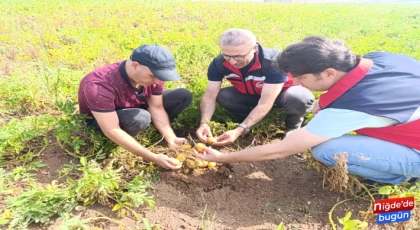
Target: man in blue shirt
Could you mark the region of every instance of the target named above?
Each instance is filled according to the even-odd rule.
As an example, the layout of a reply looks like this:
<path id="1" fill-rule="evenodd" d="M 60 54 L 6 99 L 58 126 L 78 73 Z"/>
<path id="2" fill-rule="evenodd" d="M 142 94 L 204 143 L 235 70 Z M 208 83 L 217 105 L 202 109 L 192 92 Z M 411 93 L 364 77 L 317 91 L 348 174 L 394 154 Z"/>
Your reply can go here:
<path id="1" fill-rule="evenodd" d="M 292 75 L 295 84 L 300 84 L 313 91 L 326 91 L 315 105 L 313 112 L 315 116 L 306 126 L 292 133 L 280 142 L 246 149 L 238 152 L 223 154 L 215 150 L 206 148 L 205 155 L 196 153 L 198 157 L 209 161 L 224 162 L 251 162 L 286 157 L 310 149 L 315 158 L 330 166 L 334 166 L 336 162 L 334 156 L 340 153 L 346 153 L 348 169 L 350 173 L 362 176 L 371 180 L 385 183 L 398 184 L 408 180 L 420 177 L 420 95 L 417 90 L 420 83 L 420 62 L 410 57 L 402 55 L 382 52 L 369 53 L 361 57 L 355 54 L 340 42 L 323 37 L 314 36 L 289 46 L 284 50 L 278 60 L 279 69 Z M 355 131 L 358 135 L 348 135 L 350 131 Z"/>

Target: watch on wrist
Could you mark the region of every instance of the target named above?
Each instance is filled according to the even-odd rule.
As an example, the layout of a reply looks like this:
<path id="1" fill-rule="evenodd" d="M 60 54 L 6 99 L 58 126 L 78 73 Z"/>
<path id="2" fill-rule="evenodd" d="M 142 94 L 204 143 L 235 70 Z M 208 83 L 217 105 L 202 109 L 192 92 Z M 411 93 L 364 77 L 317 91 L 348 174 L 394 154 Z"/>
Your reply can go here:
<path id="1" fill-rule="evenodd" d="M 238 126 L 243 128 L 244 130 L 245 131 L 241 134 L 244 135 L 246 134 L 249 133 L 250 129 L 249 128 L 246 124 L 242 123 L 238 125 Z"/>

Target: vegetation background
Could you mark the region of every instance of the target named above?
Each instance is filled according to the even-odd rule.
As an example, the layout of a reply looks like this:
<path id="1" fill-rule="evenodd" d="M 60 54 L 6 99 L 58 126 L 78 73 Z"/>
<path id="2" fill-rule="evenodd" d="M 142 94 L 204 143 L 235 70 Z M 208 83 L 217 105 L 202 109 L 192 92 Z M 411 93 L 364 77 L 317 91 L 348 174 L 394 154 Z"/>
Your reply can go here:
<path id="1" fill-rule="evenodd" d="M 406 54 L 420 60 L 420 5 L 413 4 L 395 5 L 286 4 L 272 3 L 210 2 L 131 0 L 117 2 L 93 0 L 73 0 L 69 1 L 49 0 L 28 1 L 20 0 L 3 0 L 0 4 L 0 171 L 0 224 L 24 227 L 33 222 L 47 222 L 52 215 L 65 213 L 75 207 L 78 201 L 87 205 L 94 200 L 100 200 L 103 194 L 87 194 L 89 186 L 81 188 L 80 183 L 90 176 L 89 170 L 99 170 L 108 178 L 121 177 L 115 163 L 111 168 L 99 167 L 88 159 L 102 160 L 112 149 L 104 138 L 85 129 L 82 124 L 83 118 L 75 113 L 78 86 L 82 77 L 93 69 L 128 58 L 133 49 L 143 44 L 158 44 L 166 47 L 174 53 L 178 70 L 182 77 L 181 81 L 168 83 L 167 87 L 185 87 L 194 94 L 193 104 L 172 124 L 176 128 L 195 129 L 199 120 L 199 101 L 207 82 L 206 76 L 208 65 L 219 52 L 218 41 L 220 34 L 228 28 L 244 28 L 253 31 L 263 46 L 283 49 L 289 44 L 312 35 L 320 35 L 343 40 L 355 53 L 362 54 L 374 51 L 383 51 Z M 45 190 L 33 177 L 33 173 L 43 167 L 37 156 L 56 142 L 67 154 L 84 159 L 81 165 L 60 169 L 63 175 L 78 167 L 84 174 L 85 178 L 78 179 L 79 187 L 71 179 L 56 188 L 53 183 Z M 37 192 L 45 191 L 58 195 L 49 201 L 51 209 L 48 213 L 32 215 L 34 210 L 22 210 L 26 204 L 23 199 L 33 200 L 33 194 L 27 194 L 28 191 Z M 140 199 L 152 206 L 144 192 L 142 197 L 127 198 L 116 191 L 126 194 L 137 192 L 129 186 L 122 190 L 110 182 L 107 189 L 116 193 L 109 200 L 119 205 L 115 210 L 141 205 Z M 139 138 L 143 144 L 150 145 L 159 139 L 153 130 Z M 218 108 L 214 120 L 224 124 L 232 116 Z M 143 183 L 141 178 L 136 177 L 135 183 Z M 149 168 L 141 168 L 149 172 L 154 172 Z M 117 162 L 122 159 L 110 157 Z M 17 195 L 22 200 L 13 200 Z"/>

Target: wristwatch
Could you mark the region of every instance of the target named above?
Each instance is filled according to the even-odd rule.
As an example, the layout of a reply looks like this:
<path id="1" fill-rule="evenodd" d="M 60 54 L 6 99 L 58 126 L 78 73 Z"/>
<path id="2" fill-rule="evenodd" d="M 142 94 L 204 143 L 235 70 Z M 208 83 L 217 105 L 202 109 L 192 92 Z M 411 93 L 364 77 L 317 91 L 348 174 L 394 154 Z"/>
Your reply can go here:
<path id="1" fill-rule="evenodd" d="M 250 129 L 249 128 L 246 124 L 242 123 L 238 125 L 238 126 L 243 128 L 244 130 L 245 131 L 241 134 L 244 135 L 246 134 L 249 133 Z"/>

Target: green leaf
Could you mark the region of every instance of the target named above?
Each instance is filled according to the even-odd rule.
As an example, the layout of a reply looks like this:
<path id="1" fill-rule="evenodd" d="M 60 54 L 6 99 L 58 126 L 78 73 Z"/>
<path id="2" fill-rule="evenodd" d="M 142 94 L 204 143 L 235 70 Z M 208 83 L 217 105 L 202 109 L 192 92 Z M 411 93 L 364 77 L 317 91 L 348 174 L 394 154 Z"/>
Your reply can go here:
<path id="1" fill-rule="evenodd" d="M 82 166 L 86 166 L 87 164 L 87 159 L 85 157 L 81 157 L 80 160 L 80 161 L 82 165 Z"/>
<path id="2" fill-rule="evenodd" d="M 390 185 L 386 186 L 383 186 L 379 188 L 378 192 L 383 195 L 388 195 L 390 194 L 392 190 L 392 186 L 388 186 Z"/>
<path id="3" fill-rule="evenodd" d="M 346 222 L 350 220 L 352 213 L 353 212 L 349 211 L 344 218 L 344 222 Z"/>
<path id="4" fill-rule="evenodd" d="M 112 211 L 116 211 L 121 208 L 121 204 L 119 203 L 118 203 L 113 207 Z"/>
<path id="5" fill-rule="evenodd" d="M 152 228 L 150 224 L 146 218 L 142 218 L 142 220 L 146 228 L 146 230 L 152 230 Z"/>
<path id="6" fill-rule="evenodd" d="M 20 180 L 18 179 L 22 176 L 20 174 L 16 174 L 14 177 L 14 181 Z"/>
<path id="7" fill-rule="evenodd" d="M 72 185 L 74 185 L 75 184 L 74 179 L 73 181 L 70 177 L 68 178 L 67 179 L 67 183 L 68 183 Z"/>
<path id="8" fill-rule="evenodd" d="M 125 202 L 124 205 L 131 207 L 133 207 L 133 204 L 129 202 Z"/>
<path id="9" fill-rule="evenodd" d="M 284 224 L 282 221 L 277 228 L 276 230 L 284 230 Z"/>
<path id="10" fill-rule="evenodd" d="M 344 225 L 343 230 L 352 230 L 356 229 L 358 222 L 358 220 L 351 220 L 347 222 Z"/>
<path id="11" fill-rule="evenodd" d="M 359 223 L 358 227 L 359 229 L 363 229 L 367 227 L 368 227 L 368 223 L 364 221 L 360 223 Z"/>

